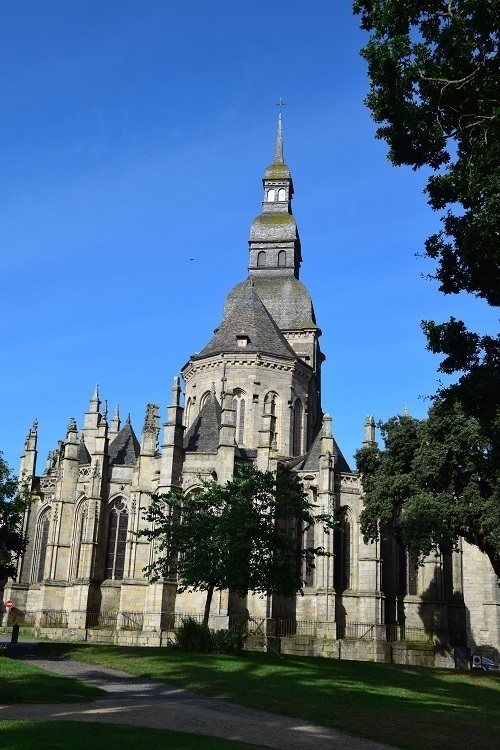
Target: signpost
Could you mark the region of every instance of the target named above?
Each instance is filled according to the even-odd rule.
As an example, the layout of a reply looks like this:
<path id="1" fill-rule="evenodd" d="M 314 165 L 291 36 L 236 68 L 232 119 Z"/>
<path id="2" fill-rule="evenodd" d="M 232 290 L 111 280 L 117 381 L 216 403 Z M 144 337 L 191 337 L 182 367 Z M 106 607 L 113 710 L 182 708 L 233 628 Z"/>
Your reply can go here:
<path id="1" fill-rule="evenodd" d="M 9 607 L 9 609 L 13 606 L 13 602 L 12 600 L 8 600 L 5 604 L 8 609 Z"/>

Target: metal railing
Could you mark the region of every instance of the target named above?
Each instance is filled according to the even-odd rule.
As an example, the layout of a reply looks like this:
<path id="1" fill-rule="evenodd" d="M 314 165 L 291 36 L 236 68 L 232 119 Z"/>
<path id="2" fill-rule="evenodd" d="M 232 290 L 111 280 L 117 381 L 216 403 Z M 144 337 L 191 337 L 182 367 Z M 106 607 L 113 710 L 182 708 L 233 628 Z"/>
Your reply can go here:
<path id="1" fill-rule="evenodd" d="M 43 610 L 41 615 L 40 622 L 40 627 L 60 628 L 68 626 L 68 619 L 69 615 L 67 611 L 59 610 Z"/>
<path id="2" fill-rule="evenodd" d="M 104 611 L 100 612 L 89 612 L 86 616 L 86 629 L 108 629 L 113 630 L 117 628 L 118 613 L 114 611 Z"/>
<path id="3" fill-rule="evenodd" d="M 161 612 L 160 623 L 161 630 L 177 630 L 185 620 L 192 619 L 199 623 L 203 623 L 203 614 L 171 613 Z"/>
<path id="4" fill-rule="evenodd" d="M 395 624 L 386 624 L 386 638 L 387 642 L 400 642 L 404 641 L 408 642 L 425 643 L 432 643 L 434 639 L 434 634 L 433 630 L 414 626 L 407 626 L 404 624 L 395 623 Z"/>
<path id="5" fill-rule="evenodd" d="M 9 626 L 17 624 L 21 626 L 29 627 L 33 627 L 35 624 L 37 612 L 35 611 L 29 611 L 23 612 L 16 609 L 15 611 L 10 611 L 8 615 L 7 621 L 7 625 Z"/>
<path id="6" fill-rule="evenodd" d="M 280 637 L 303 636 L 316 637 L 318 628 L 319 622 L 312 620 L 303 620 L 292 618 L 276 618 L 276 636 Z"/>
<path id="7" fill-rule="evenodd" d="M 122 612 L 122 620 L 121 629 L 128 630 L 142 630 L 144 622 L 144 612 Z"/>

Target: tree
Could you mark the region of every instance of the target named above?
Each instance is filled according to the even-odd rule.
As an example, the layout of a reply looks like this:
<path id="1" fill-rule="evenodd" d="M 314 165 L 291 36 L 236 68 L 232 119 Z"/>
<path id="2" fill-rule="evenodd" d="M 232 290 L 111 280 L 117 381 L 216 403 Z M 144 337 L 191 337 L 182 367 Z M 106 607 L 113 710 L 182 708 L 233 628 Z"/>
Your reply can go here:
<path id="1" fill-rule="evenodd" d="M 150 582 L 177 575 L 179 591 L 207 591 L 204 620 L 207 625 L 213 591 L 228 589 L 243 597 L 250 591 L 289 597 L 302 590 L 304 563 L 307 570 L 313 568 L 315 556 L 328 554 L 320 547 L 303 547 L 304 532 L 317 522 L 328 532 L 333 526 L 333 521 L 326 515 L 313 515 L 314 508 L 309 501 L 297 477 L 283 467 L 275 475 L 269 472 L 263 473 L 250 466 L 241 466 L 232 480 L 223 486 L 214 481 L 203 481 L 203 491 L 185 496 L 177 491 L 153 497 L 143 517 L 150 527 L 138 533 L 155 542 L 156 560 L 143 570 Z"/>
<path id="2" fill-rule="evenodd" d="M 499 77 L 500 3 L 496 0 L 354 0 L 354 12 L 361 15 L 361 27 L 372 34 L 362 53 L 368 64 L 370 91 L 366 101 L 379 128 L 375 134 L 389 144 L 389 160 L 396 165 L 410 165 L 415 169 L 427 165 L 434 171 L 427 183 L 429 205 L 442 213 L 442 230 L 428 238 L 425 244 L 425 256 L 436 261 L 435 278 L 444 294 L 471 293 L 493 306 L 500 305 L 500 85 Z M 441 388 L 439 396 L 461 401 L 469 413 L 477 417 L 486 430 L 493 429 L 497 441 L 500 422 L 500 336 L 489 336 L 469 331 L 462 321 L 451 318 L 446 324 L 427 321 L 422 324 L 430 351 L 445 355 L 439 369 L 446 374 L 460 373 L 459 382 L 448 389 Z"/>
<path id="3" fill-rule="evenodd" d="M 354 11 L 361 16 L 361 27 L 370 33 L 370 40 L 361 53 L 367 62 L 371 88 L 366 101 L 378 126 L 376 135 L 388 143 L 390 161 L 396 165 L 431 168 L 426 190 L 431 208 L 441 212 L 442 229 L 426 239 L 424 256 L 437 262 L 434 278 L 444 294 L 470 293 L 497 307 L 500 303 L 500 92 L 499 77 L 500 3 L 496 0 L 354 0 Z M 429 490 L 412 495 L 412 502 L 402 498 L 395 474 L 389 485 L 396 494 L 384 509 L 381 495 L 377 501 L 386 518 L 390 506 L 406 508 L 396 525 L 410 548 L 413 540 L 422 552 L 429 546 L 432 534 L 445 542 L 447 525 L 454 532 L 460 527 L 464 537 L 488 553 L 498 574 L 497 542 L 491 536 L 498 523 L 493 503 L 500 499 L 500 337 L 469 331 L 464 322 L 453 317 L 447 322 L 423 321 L 422 326 L 429 351 L 444 355 L 438 371 L 458 378 L 452 385 L 440 386 L 434 397 L 437 408 L 429 412 L 429 422 L 417 432 L 430 432 L 448 419 L 454 436 L 463 428 L 462 438 L 452 447 L 449 436 L 443 435 L 445 450 L 451 450 L 458 465 L 467 465 L 469 457 L 455 453 L 458 445 L 471 450 L 482 470 L 477 479 L 482 490 L 470 503 L 475 512 L 468 514 L 465 507 L 470 488 L 461 484 L 457 475 L 448 489 L 466 494 L 444 505 L 441 484 L 430 482 L 437 489 L 432 513 Z M 385 424 L 386 458 L 359 454 L 359 466 L 365 470 L 364 484 L 370 487 L 369 463 L 380 459 L 380 468 L 389 466 L 399 419 Z M 425 507 L 436 525 L 422 536 L 418 530 Z M 432 441 L 426 459 L 441 467 L 439 446 Z M 374 529 L 373 508 L 367 507 L 364 517 L 369 537 Z M 438 506 L 442 512 L 461 507 L 460 520 L 439 515 Z M 413 507 L 415 524 L 404 525 Z M 367 504 L 378 495 L 372 489 L 367 492 Z M 422 502 L 422 513 L 417 514 L 416 497 Z M 414 471 L 402 473 L 406 479 L 415 478 Z M 420 444 L 416 455 L 424 455 L 424 444 Z M 460 414 L 464 424 L 454 423 Z"/>
<path id="4" fill-rule="evenodd" d="M 382 451 L 376 443 L 362 448 L 356 454 L 357 465 L 363 476 L 365 503 L 361 516 L 361 528 L 366 540 L 375 540 L 380 532 L 394 535 L 415 559 L 434 550 L 449 553 L 457 547 L 459 536 L 477 546 L 488 555 L 496 574 L 500 577 L 500 473 L 490 454 L 491 448 L 477 419 L 465 413 L 458 402 L 436 401 L 431 408 L 427 419 L 418 420 L 409 416 L 394 417 L 380 427 L 386 448 Z"/>
<path id="5" fill-rule="evenodd" d="M 18 561 L 25 549 L 27 540 L 23 527 L 24 514 L 29 505 L 28 493 L 19 488 L 17 478 L 13 476 L 9 467 L 2 457 L 0 451 L 0 582 L 10 577 L 16 579 Z"/>

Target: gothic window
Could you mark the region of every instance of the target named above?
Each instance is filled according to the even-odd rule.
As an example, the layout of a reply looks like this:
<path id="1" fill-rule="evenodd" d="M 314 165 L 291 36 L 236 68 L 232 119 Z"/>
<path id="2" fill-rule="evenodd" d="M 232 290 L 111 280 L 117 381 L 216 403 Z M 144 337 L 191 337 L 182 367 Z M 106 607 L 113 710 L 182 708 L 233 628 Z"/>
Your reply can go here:
<path id="1" fill-rule="evenodd" d="M 279 252 L 278 257 L 278 266 L 282 267 L 287 265 L 286 264 L 286 251 L 283 250 Z"/>
<path id="2" fill-rule="evenodd" d="M 200 411 L 206 403 L 211 394 L 211 391 L 205 391 L 201 397 L 200 402 Z"/>
<path id="3" fill-rule="evenodd" d="M 307 555 L 304 560 L 303 578 L 305 587 L 310 587 L 314 586 L 314 567 L 311 566 L 310 561 L 314 562 L 312 557 L 309 559 Z M 314 525 L 310 525 L 303 533 L 304 549 L 309 550 L 314 549 L 315 533 Z M 313 497 L 311 502 L 315 502 L 315 497 Z"/>
<path id="4" fill-rule="evenodd" d="M 82 547 L 85 537 L 85 533 L 87 524 L 88 510 L 88 503 L 85 499 L 79 506 L 77 511 L 76 518 L 74 540 L 74 575 L 75 579 L 83 576 L 83 552 Z"/>
<path id="5" fill-rule="evenodd" d="M 235 390 L 232 404 L 234 411 L 234 421 L 236 428 L 236 433 L 235 437 L 237 445 L 243 445 L 244 439 L 245 413 L 245 404 L 244 393 L 239 390 Z"/>
<path id="6" fill-rule="evenodd" d="M 292 455 L 300 455 L 302 452 L 302 435 L 303 431 L 302 427 L 303 413 L 302 402 L 298 399 L 294 402 L 292 418 Z"/>
<path id="7" fill-rule="evenodd" d="M 190 426 L 191 418 L 192 403 L 191 398 L 188 398 L 185 408 L 185 426 L 188 427 Z"/>
<path id="8" fill-rule="evenodd" d="M 286 193 L 285 189 L 281 188 L 278 193 L 278 201 L 282 202 L 286 200 Z"/>
<path id="9" fill-rule="evenodd" d="M 266 254 L 264 251 L 260 251 L 257 256 L 257 265 L 258 267 L 262 267 L 266 265 Z"/>
<path id="10" fill-rule="evenodd" d="M 275 191 L 274 189 L 270 189 L 267 194 L 267 201 L 270 202 L 274 202 L 275 200 Z"/>
<path id="11" fill-rule="evenodd" d="M 44 572 L 50 523 L 50 509 L 46 509 L 40 516 L 38 521 L 35 539 L 35 544 L 32 579 L 33 581 L 38 583 L 42 581 L 44 577 Z"/>
<path id="12" fill-rule="evenodd" d="M 271 434 L 271 444 L 277 443 L 278 433 L 278 416 L 279 408 L 278 410 L 279 403 L 277 394 L 273 392 L 269 392 L 265 397 L 264 406 L 264 413 L 271 416 L 269 422 L 269 426 Z"/>
<path id="13" fill-rule="evenodd" d="M 418 593 L 418 559 L 408 553 L 407 558 L 407 591 L 408 595 L 412 596 L 416 596 Z"/>
<path id="14" fill-rule="evenodd" d="M 105 566 L 105 578 L 119 580 L 123 579 L 124 573 L 126 547 L 128 523 L 128 514 L 125 502 L 123 498 L 119 498 L 114 501 L 109 513 L 108 532 Z"/>
<path id="15" fill-rule="evenodd" d="M 339 526 L 334 533 L 334 551 L 335 555 L 334 572 L 334 585 L 336 590 L 340 592 L 351 588 L 352 546 L 352 526 L 348 511 L 345 509 L 338 515 Z"/>

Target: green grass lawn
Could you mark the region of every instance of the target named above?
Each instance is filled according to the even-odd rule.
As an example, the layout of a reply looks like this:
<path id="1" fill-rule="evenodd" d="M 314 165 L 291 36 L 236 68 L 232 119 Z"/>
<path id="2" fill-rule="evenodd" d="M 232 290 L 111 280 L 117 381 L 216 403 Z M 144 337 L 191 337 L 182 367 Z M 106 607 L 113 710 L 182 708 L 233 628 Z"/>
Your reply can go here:
<path id="1" fill-rule="evenodd" d="M 136 750 L 141 747 L 150 750 L 257 750 L 257 746 L 211 737 L 165 730 L 121 725 L 111 725 L 102 723 L 31 721 L 0 721 L 0 750 L 69 750 L 90 750 Z"/>
<path id="2" fill-rule="evenodd" d="M 76 702 L 84 700 L 91 700 L 106 695 L 104 691 L 98 688 L 79 681 L 75 679 L 48 673 L 30 664 L 4 657 L 0 659 L 0 704 L 29 703 L 45 703 Z M 1 750 L 4 745 L 0 745 Z"/>
<path id="3" fill-rule="evenodd" d="M 440 750 L 457 746 L 466 746 L 468 750 L 497 750 L 500 745 L 500 678 L 484 674 L 394 665 L 251 653 L 235 656 L 212 654 L 193 654 L 158 648 L 139 648 L 48 643 L 39 645 L 41 649 L 79 660 L 106 665 L 137 675 L 160 680 L 201 693 L 224 697 L 247 706 L 302 718 L 352 734 L 370 738 L 409 750 Z"/>

